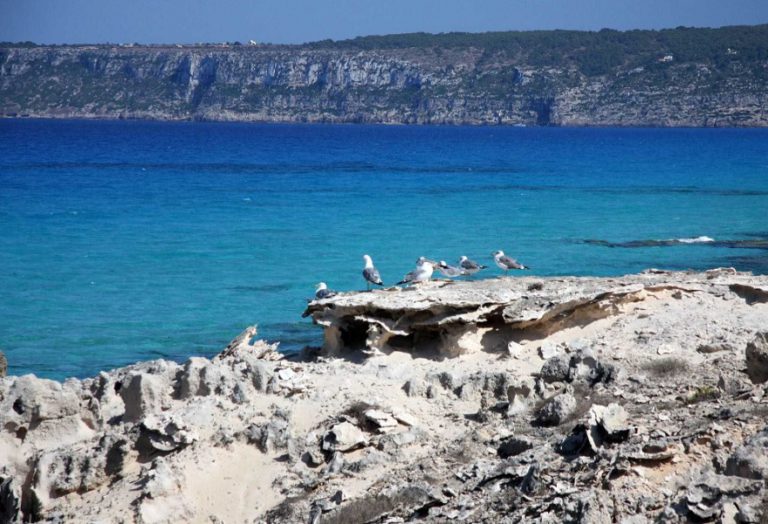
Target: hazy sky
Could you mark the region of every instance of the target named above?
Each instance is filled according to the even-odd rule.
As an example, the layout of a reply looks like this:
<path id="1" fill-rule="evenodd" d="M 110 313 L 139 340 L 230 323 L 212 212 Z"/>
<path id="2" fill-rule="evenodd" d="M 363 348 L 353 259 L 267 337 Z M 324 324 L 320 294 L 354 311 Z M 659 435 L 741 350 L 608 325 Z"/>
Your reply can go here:
<path id="1" fill-rule="evenodd" d="M 768 23 L 768 0 L 376 0 L 6 0 L 0 0 L 0 41 L 33 41 L 39 43 L 181 43 L 255 40 L 276 43 L 299 43 L 330 38 L 337 40 L 364 35 L 423 31 L 428 32 L 548 29 L 653 28 L 675 27 L 680 25 L 717 27 L 724 25 Z"/>

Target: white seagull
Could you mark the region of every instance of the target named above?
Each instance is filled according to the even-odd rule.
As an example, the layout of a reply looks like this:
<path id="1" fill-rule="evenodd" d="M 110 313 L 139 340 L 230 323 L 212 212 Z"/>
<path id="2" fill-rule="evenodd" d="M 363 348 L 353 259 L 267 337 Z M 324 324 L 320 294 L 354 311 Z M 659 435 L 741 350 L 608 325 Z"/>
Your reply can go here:
<path id="1" fill-rule="evenodd" d="M 460 267 L 453 266 L 449 265 L 442 259 L 437 266 L 437 268 L 440 272 L 443 275 L 450 278 L 466 275 L 467 273 Z"/>
<path id="2" fill-rule="evenodd" d="M 365 254 L 363 258 L 365 262 L 365 266 L 362 273 L 367 285 L 368 290 L 370 290 L 370 284 L 376 284 L 374 285 L 384 286 L 382 281 L 378 270 L 374 266 L 371 258 L 369 255 Z"/>
<path id="3" fill-rule="evenodd" d="M 398 282 L 397 285 L 404 284 L 410 284 L 418 282 L 430 281 L 434 268 L 432 261 L 428 260 L 424 257 L 420 257 L 417 261 L 417 268 L 405 275 L 402 281 Z"/>
<path id="4" fill-rule="evenodd" d="M 511 269 L 520 270 L 531 269 L 516 261 L 515 259 L 505 256 L 504 252 L 500 250 L 493 253 L 494 260 L 497 266 L 502 269 L 506 272 Z"/>
<path id="5" fill-rule="evenodd" d="M 325 282 L 321 282 L 316 285 L 315 299 L 319 300 L 331 298 L 337 295 L 335 291 L 328 289 Z"/>
<path id="6" fill-rule="evenodd" d="M 464 270 L 465 274 L 472 276 L 479 271 L 488 267 L 484 265 L 478 264 L 472 260 L 467 257 L 462 255 L 459 261 L 459 267 Z"/>

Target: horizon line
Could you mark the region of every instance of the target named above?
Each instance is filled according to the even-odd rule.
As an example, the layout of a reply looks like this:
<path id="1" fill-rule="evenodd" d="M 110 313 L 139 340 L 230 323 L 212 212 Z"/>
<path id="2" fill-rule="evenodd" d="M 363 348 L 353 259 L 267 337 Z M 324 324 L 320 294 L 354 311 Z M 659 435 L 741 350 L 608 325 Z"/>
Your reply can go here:
<path id="1" fill-rule="evenodd" d="M 337 40 L 330 38 L 294 43 L 284 43 L 258 42 L 251 40 L 244 42 L 237 40 L 218 42 L 214 41 L 202 42 L 108 42 L 52 43 L 39 43 L 31 40 L 17 41 L 0 41 L 0 47 L 69 47 L 102 46 L 148 47 L 187 46 L 191 47 L 208 46 L 229 46 L 297 47 L 327 43 L 340 44 L 368 38 L 381 38 L 416 35 L 435 36 L 462 35 L 479 35 L 517 33 L 523 34 L 530 33 L 564 32 L 579 33 L 590 33 L 613 32 L 621 33 L 642 32 L 659 32 L 681 30 L 718 30 L 732 28 L 757 28 L 768 25 L 767 21 L 762 23 L 750 24 L 740 24 L 717 26 L 687 26 L 665 27 L 654 29 L 645 28 L 617 29 L 606 27 L 598 29 L 545 29 L 470 31 L 447 31 L 434 33 L 425 31 L 359 35 L 354 37 Z"/>

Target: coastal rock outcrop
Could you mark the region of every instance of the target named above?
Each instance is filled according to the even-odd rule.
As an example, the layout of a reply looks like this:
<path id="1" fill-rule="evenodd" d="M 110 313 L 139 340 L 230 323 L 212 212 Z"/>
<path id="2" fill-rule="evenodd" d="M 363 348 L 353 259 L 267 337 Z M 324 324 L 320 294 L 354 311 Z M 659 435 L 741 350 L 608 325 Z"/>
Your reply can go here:
<path id="1" fill-rule="evenodd" d="M 758 383 L 763 383 L 768 381 L 768 332 L 762 332 L 756 334 L 754 339 L 747 343 L 745 352 L 746 356 L 747 373 L 753 382 Z"/>
<path id="2" fill-rule="evenodd" d="M 323 354 L 336 356 L 346 351 L 361 351 L 367 354 L 387 353 L 397 350 L 416 352 L 435 352 L 446 358 L 478 351 L 497 353 L 508 352 L 510 344 L 517 345 L 543 339 L 561 330 L 583 327 L 600 320 L 619 315 L 663 294 L 678 291 L 693 294 L 701 292 L 710 282 L 684 274 L 650 271 L 643 274 L 607 280 L 568 277 L 558 278 L 540 287 L 540 279 L 531 277 L 473 281 L 469 282 L 433 281 L 406 289 L 390 288 L 374 293 L 342 293 L 328 300 L 311 302 L 303 314 L 324 328 Z M 607 381 L 615 370 L 597 361 L 589 347 L 584 346 L 584 341 L 574 341 L 562 351 L 562 361 L 553 361 L 544 373 L 557 373 L 556 366 L 562 366 L 565 380 Z M 550 344 L 542 355 L 548 357 L 561 351 Z"/>
<path id="3" fill-rule="evenodd" d="M 156 360 L 101 373 L 97 377 L 60 383 L 30 376 L 0 378 L 0 521 L 114 521 L 156 523 L 177 521 L 312 523 L 422 520 L 479 522 L 514 521 L 553 522 L 729 521 L 756 522 L 766 518 L 766 384 L 752 380 L 741 351 L 700 352 L 702 346 L 744 347 L 761 339 L 768 317 L 768 303 L 750 299 L 741 290 L 766 286 L 768 278 L 730 271 L 701 273 L 649 271 L 641 274 L 610 278 L 508 278 L 471 282 L 433 282 L 414 289 L 350 293 L 308 305 L 309 315 L 326 330 L 326 346 L 289 359 L 277 352 L 277 345 L 255 340 L 256 328 L 248 328 L 213 359 L 194 357 L 182 364 Z"/>

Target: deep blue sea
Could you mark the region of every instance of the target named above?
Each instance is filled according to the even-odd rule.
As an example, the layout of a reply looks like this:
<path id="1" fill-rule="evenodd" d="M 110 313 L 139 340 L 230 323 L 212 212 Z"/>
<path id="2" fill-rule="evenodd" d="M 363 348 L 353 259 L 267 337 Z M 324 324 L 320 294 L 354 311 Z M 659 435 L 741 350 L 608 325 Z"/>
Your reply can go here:
<path id="1" fill-rule="evenodd" d="M 768 251 L 747 243 L 768 238 L 768 130 L 704 129 L 601 129 L 291 125 L 77 121 L 0 120 L 0 344 L 14 374 L 32 373 L 49 378 L 82 377 L 142 359 L 214 355 L 247 325 L 258 323 L 260 334 L 289 351 L 321 343 L 321 331 L 300 315 L 319 280 L 338 290 L 364 289 L 361 255 L 371 254 L 386 284 L 398 281 L 421 255 L 454 263 L 461 254 L 488 264 L 492 250 L 501 249 L 532 267 L 535 275 L 619 275 L 652 267 L 676 269 L 728 266 L 768 274 Z M 714 242 L 652 242 L 702 237 Z M 495 268 L 485 271 L 488 278 L 501 273 Z"/>

